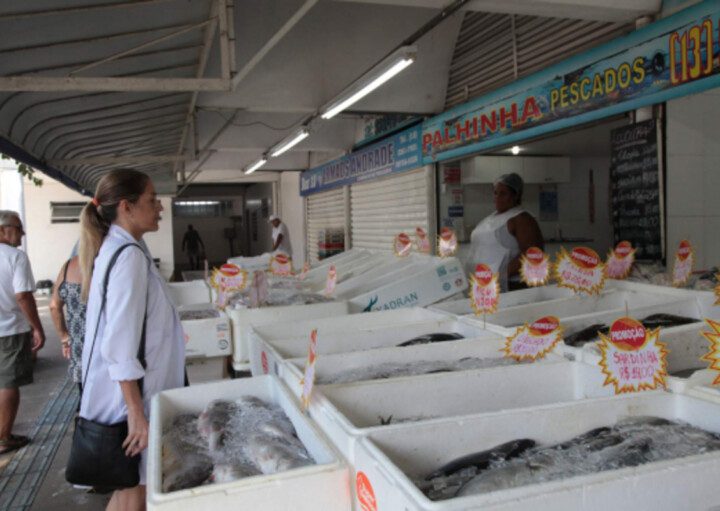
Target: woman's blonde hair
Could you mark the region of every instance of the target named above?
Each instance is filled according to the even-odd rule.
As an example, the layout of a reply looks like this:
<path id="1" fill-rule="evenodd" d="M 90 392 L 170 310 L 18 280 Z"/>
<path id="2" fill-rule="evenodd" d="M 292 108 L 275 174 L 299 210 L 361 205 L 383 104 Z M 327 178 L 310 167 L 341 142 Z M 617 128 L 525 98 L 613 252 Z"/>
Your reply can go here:
<path id="1" fill-rule="evenodd" d="M 80 219 L 81 231 L 79 249 L 79 259 L 82 278 L 82 300 L 87 302 L 93 271 L 94 261 L 98 253 L 103 241 L 109 230 L 110 226 L 117 218 L 117 209 L 120 202 L 126 200 L 131 203 L 135 203 L 145 191 L 150 180 L 148 176 L 141 172 L 129 169 L 122 169 L 110 172 L 101 179 L 97 186 L 94 198 L 83 208 Z"/>

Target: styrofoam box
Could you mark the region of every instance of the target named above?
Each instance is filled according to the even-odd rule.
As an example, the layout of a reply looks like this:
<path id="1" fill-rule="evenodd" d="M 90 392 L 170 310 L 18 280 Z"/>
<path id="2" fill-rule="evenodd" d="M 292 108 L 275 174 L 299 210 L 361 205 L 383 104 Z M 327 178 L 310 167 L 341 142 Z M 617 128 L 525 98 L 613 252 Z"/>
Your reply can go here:
<path id="1" fill-rule="evenodd" d="M 161 392 L 153 398 L 151 405 L 148 457 L 147 505 L 149 510 L 189 511 L 215 509 L 245 509 L 274 511 L 279 510 L 313 510 L 348 511 L 351 507 L 348 483 L 348 467 L 317 427 L 300 410 L 297 402 L 281 382 L 275 377 L 267 376 L 215 383 Z M 233 482 L 200 486 L 195 488 L 168 493 L 162 493 L 162 456 L 161 441 L 163 428 L 177 415 L 183 413 L 200 413 L 211 400 L 218 399 L 238 399 L 244 396 L 253 396 L 280 406 L 293 424 L 299 438 L 318 465 L 299 468 L 276 474 L 249 477 Z"/>
<path id="2" fill-rule="evenodd" d="M 269 269 L 270 259 L 273 254 L 269 253 L 264 253 L 258 256 L 248 257 L 234 257 L 227 260 L 228 264 L 234 264 L 243 269 L 249 272 L 257 270 L 265 270 Z"/>
<path id="3" fill-rule="evenodd" d="M 211 301 L 210 286 L 203 280 L 196 280 L 188 282 L 172 282 L 167 284 L 170 293 L 170 297 L 176 307 L 196 304 L 204 304 Z"/>
<path id="4" fill-rule="evenodd" d="M 717 482 L 720 477 L 720 452 L 715 452 L 526 486 L 438 502 L 429 501 L 411 480 L 420 479 L 439 466 L 466 454 L 484 450 L 514 439 L 529 438 L 546 445 L 560 443 L 592 429 L 613 424 L 626 416 L 656 416 L 685 422 L 720 434 L 720 405 L 708 401 L 666 392 L 652 392 L 469 417 L 387 427 L 373 432 L 359 442 L 356 451 L 355 471 L 365 475 L 373 491 L 378 511 L 461 510 L 605 511 L 609 509 L 677 510 L 711 510 L 718 505 Z"/>
<path id="5" fill-rule="evenodd" d="M 186 360 L 186 372 L 190 385 L 204 384 L 210 382 L 216 382 L 224 379 L 226 375 L 225 372 L 226 357 L 215 357 L 213 358 L 195 358 Z"/>
<path id="6" fill-rule="evenodd" d="M 713 291 L 703 291 L 688 289 L 679 289 L 666 286 L 641 283 L 624 280 L 609 280 L 607 285 L 615 289 L 633 291 L 644 293 L 662 294 L 679 298 L 695 298 L 698 302 L 701 309 L 702 317 L 712 317 L 717 311 L 715 304 L 716 298 Z"/>
<path id="7" fill-rule="evenodd" d="M 498 310 L 523 305 L 571 298 L 576 295 L 572 290 L 548 285 L 501 293 L 499 297 Z M 468 315 L 475 314 L 468 298 L 455 301 L 436 304 L 429 306 L 428 308 L 435 311 L 446 313 L 453 315 Z"/>
<path id="8" fill-rule="evenodd" d="M 423 421 L 443 417 L 458 417 L 563 402 L 610 396 L 614 394 L 613 386 L 603 386 L 605 378 L 600 369 L 580 362 L 570 362 L 561 358 L 553 363 L 518 365 L 445 373 L 411 376 L 385 380 L 318 386 L 312 397 L 310 415 L 350 462 L 354 464 L 356 442 L 368 433 L 384 427 L 379 421 L 390 419 L 400 422 Z"/>
<path id="9" fill-rule="evenodd" d="M 218 311 L 219 316 L 215 318 L 185 320 L 181 321 L 186 343 L 186 358 L 228 356 L 233 351 L 230 320 L 225 312 Z M 216 310 L 214 304 L 206 303 L 179 307 L 179 311 L 195 311 L 211 309 Z"/>
<path id="10" fill-rule="evenodd" d="M 413 255 L 403 258 L 399 258 L 395 256 L 391 256 L 387 259 L 383 259 L 378 265 L 370 269 L 360 278 L 356 276 L 338 283 L 334 292 L 338 296 L 352 297 L 362 292 L 376 288 L 393 281 L 389 276 L 404 270 L 412 265 L 416 264 L 420 261 L 427 261 L 430 256 L 425 256 L 421 258 L 417 255 Z"/>
<path id="11" fill-rule="evenodd" d="M 227 313 L 232 324 L 233 368 L 238 371 L 247 369 L 250 359 L 250 333 L 254 327 L 281 322 L 290 322 L 296 320 L 306 320 L 312 318 L 323 318 L 349 314 L 349 307 L 347 302 L 343 301 L 332 302 L 304 305 L 270 307 L 264 307 L 252 309 L 228 309 Z"/>

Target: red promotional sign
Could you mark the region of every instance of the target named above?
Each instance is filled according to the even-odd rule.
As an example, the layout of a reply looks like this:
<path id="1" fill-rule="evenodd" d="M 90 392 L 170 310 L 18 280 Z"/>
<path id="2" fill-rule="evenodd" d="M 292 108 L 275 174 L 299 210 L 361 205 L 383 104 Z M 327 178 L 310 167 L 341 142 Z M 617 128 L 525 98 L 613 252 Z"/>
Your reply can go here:
<path id="1" fill-rule="evenodd" d="M 490 267 L 484 264 L 478 264 L 475 269 L 475 272 L 470 276 L 471 286 L 470 298 L 472 307 L 476 314 L 490 313 L 494 313 L 497 309 L 500 291 L 498 273 L 493 273 Z"/>
<path id="2" fill-rule="evenodd" d="M 544 357 L 555 348 L 562 339 L 563 331 L 558 318 L 554 316 L 547 316 L 518 328 L 514 335 L 508 338 L 503 349 L 505 355 L 518 361 L 527 360 L 536 360 Z"/>
<path id="3" fill-rule="evenodd" d="M 521 265 L 520 270 L 521 280 L 530 287 L 545 285 L 549 279 L 550 271 L 550 265 L 549 258 L 539 247 L 531 247 L 521 256 L 520 263 Z"/>
<path id="4" fill-rule="evenodd" d="M 555 268 L 555 274 L 559 287 L 564 287 L 569 288 L 575 291 L 590 294 L 599 293 L 604 285 L 605 277 L 605 264 L 600 261 L 600 258 L 595 251 L 587 247 L 575 247 L 570 254 L 563 248 L 561 248 Z"/>
<path id="5" fill-rule="evenodd" d="M 634 263 L 635 250 L 629 241 L 621 241 L 614 250 L 609 253 L 606 264 L 606 273 L 609 278 L 618 279 L 625 279 L 629 275 Z"/>

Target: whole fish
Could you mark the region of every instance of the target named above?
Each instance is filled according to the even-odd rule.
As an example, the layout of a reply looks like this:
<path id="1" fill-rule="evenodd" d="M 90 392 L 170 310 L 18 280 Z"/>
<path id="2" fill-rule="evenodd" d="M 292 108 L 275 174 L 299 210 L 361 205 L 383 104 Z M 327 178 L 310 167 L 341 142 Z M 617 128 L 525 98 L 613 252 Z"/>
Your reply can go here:
<path id="1" fill-rule="evenodd" d="M 416 337 L 398 344 L 397 347 L 402 347 L 441 342 L 457 340 L 465 338 L 461 334 L 455 333 L 432 333 Z"/>
<path id="2" fill-rule="evenodd" d="M 577 332 L 565 336 L 564 341 L 567 346 L 579 347 L 586 343 L 593 341 L 599 338 L 599 333 L 607 334 L 609 331 L 609 327 L 604 324 L 593 324 Z"/>
<path id="3" fill-rule="evenodd" d="M 641 322 L 646 329 L 665 328 L 698 322 L 698 319 L 663 313 L 648 315 Z"/>
<path id="4" fill-rule="evenodd" d="M 490 449 L 460 457 L 444 465 L 430 474 L 424 479 L 429 480 L 439 477 L 446 477 L 469 467 L 475 467 L 479 470 L 484 470 L 494 461 L 507 460 L 518 456 L 528 449 L 535 447 L 535 441 L 530 439 L 519 439 L 498 445 Z"/>

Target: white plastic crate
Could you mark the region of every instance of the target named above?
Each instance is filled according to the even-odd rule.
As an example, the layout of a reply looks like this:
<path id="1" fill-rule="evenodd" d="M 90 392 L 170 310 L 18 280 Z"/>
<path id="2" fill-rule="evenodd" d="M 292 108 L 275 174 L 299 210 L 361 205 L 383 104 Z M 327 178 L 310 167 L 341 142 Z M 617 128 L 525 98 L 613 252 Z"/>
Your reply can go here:
<path id="1" fill-rule="evenodd" d="M 171 299 L 176 307 L 197 304 L 204 304 L 212 301 L 211 298 L 210 286 L 203 280 L 194 280 L 187 282 L 172 282 L 167 284 Z"/>
<path id="2" fill-rule="evenodd" d="M 254 327 L 282 322 L 291 322 L 295 320 L 304 320 L 312 318 L 320 318 L 331 317 L 349 314 L 349 308 L 347 302 L 341 301 L 304 305 L 269 307 L 264 307 L 252 309 L 228 309 L 227 313 L 232 324 L 233 368 L 238 371 L 248 370 L 250 360 L 250 333 Z"/>
<path id="3" fill-rule="evenodd" d="M 603 386 L 605 378 L 599 369 L 580 362 L 570 362 L 561 358 L 554 363 L 520 365 L 406 377 L 345 384 L 319 386 L 313 395 L 309 411 L 311 416 L 351 463 L 356 462 L 355 449 L 357 441 L 364 436 L 384 427 L 380 421 L 415 422 L 444 417 L 456 417 L 593 398 L 613 396 L 613 386 Z"/>
<path id="4" fill-rule="evenodd" d="M 310 510 L 347 511 L 351 508 L 347 466 L 317 427 L 300 410 L 297 402 L 278 379 L 268 376 L 259 378 L 245 379 L 203 385 L 162 392 L 153 398 L 151 406 L 148 457 L 147 504 L 149 510 L 176 511 L 205 511 L 209 509 L 250 509 L 259 511 L 294 510 Z M 244 396 L 253 396 L 280 406 L 293 424 L 298 436 L 317 464 L 271 475 L 259 475 L 227 483 L 207 485 L 169 493 L 162 493 L 161 439 L 163 428 L 179 413 L 200 413 L 209 402 L 215 399 L 238 399 Z"/>
<path id="5" fill-rule="evenodd" d="M 218 310 L 218 317 L 214 318 L 182 320 L 181 324 L 184 332 L 186 344 L 186 358 L 201 358 L 227 356 L 231 354 L 233 350 L 230 320 L 225 312 Z M 180 306 L 178 312 L 189 311 L 216 310 L 215 306 L 209 303 Z"/>
<path id="6" fill-rule="evenodd" d="M 462 510 L 605 511 L 609 509 L 635 509 L 664 511 L 689 510 L 714 510 L 718 507 L 717 482 L 720 477 L 720 452 L 709 453 L 515 488 L 511 489 L 435 502 L 427 499 L 411 480 L 421 479 L 433 470 L 452 460 L 469 453 L 481 451 L 514 439 L 529 438 L 546 445 L 560 443 L 594 428 L 611 425 L 627 416 L 655 416 L 682 421 L 720 434 L 720 405 L 708 401 L 666 392 L 652 392 L 476 416 L 386 427 L 371 433 L 358 443 L 354 468 L 367 478 L 379 511 L 457 511 Z"/>

